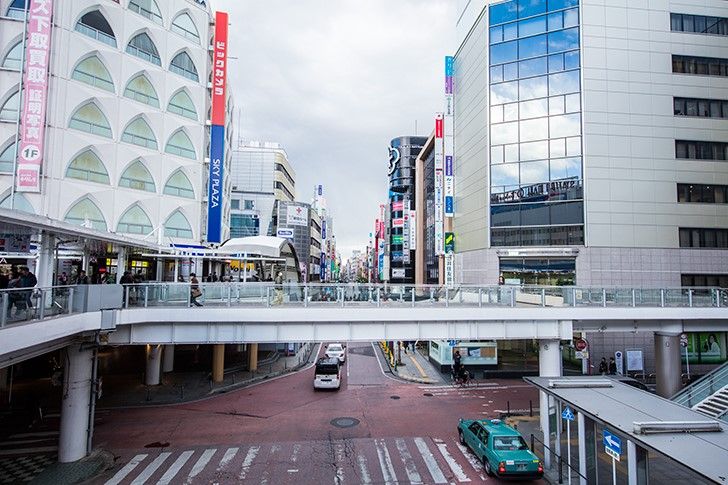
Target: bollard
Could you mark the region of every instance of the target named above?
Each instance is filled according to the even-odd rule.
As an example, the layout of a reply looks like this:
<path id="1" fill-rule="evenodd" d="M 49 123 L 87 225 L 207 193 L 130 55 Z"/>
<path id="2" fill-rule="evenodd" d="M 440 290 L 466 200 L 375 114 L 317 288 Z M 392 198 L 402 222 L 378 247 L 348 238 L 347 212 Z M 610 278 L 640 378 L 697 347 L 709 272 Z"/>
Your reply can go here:
<path id="1" fill-rule="evenodd" d="M 510 417 L 511 413 L 510 412 L 510 401 L 507 401 L 507 417 Z"/>
<path id="2" fill-rule="evenodd" d="M 532 450 L 535 454 L 535 438 L 533 433 L 532 432 L 530 436 L 531 446 L 531 452 Z"/>
<path id="3" fill-rule="evenodd" d="M 533 411 L 532 400 L 529 400 L 529 416 L 532 417 L 533 417 Z"/>
<path id="4" fill-rule="evenodd" d="M 150 394 L 150 390 L 149 386 L 146 386 L 146 401 L 150 401 L 151 399 Z"/>

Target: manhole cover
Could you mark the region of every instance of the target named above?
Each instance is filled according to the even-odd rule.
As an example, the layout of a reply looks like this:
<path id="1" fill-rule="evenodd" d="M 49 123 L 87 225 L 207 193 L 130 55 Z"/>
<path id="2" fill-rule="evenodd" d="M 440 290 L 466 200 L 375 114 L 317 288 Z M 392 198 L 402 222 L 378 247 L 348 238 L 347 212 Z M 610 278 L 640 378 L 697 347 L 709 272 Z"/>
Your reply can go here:
<path id="1" fill-rule="evenodd" d="M 168 442 L 161 442 L 157 441 L 157 442 L 150 443 L 145 445 L 144 447 L 147 448 L 164 448 L 169 447 L 170 443 Z"/>
<path id="2" fill-rule="evenodd" d="M 423 393 L 423 396 L 429 397 L 433 397 L 433 394 L 428 392 L 427 393 Z"/>
<path id="3" fill-rule="evenodd" d="M 340 417 L 330 421 L 331 425 L 341 428 L 348 428 L 353 427 L 359 424 L 360 422 L 358 419 L 350 417 Z"/>
<path id="4" fill-rule="evenodd" d="M 399 400 L 400 398 L 400 396 L 394 395 L 389 397 L 394 400 Z"/>

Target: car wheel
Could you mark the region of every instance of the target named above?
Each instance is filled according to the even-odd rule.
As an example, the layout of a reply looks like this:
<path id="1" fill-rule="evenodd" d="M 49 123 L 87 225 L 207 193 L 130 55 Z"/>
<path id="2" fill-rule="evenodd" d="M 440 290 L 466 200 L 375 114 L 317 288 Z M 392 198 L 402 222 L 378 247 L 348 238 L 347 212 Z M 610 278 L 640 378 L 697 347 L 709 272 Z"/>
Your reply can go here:
<path id="1" fill-rule="evenodd" d="M 490 465 L 488 460 L 484 457 L 483 458 L 483 464 L 485 471 L 488 476 L 493 476 L 493 472 Z"/>
<path id="2" fill-rule="evenodd" d="M 465 445 L 466 444 L 464 438 L 463 432 L 460 430 L 458 430 L 459 440 L 459 442 L 463 445 Z"/>

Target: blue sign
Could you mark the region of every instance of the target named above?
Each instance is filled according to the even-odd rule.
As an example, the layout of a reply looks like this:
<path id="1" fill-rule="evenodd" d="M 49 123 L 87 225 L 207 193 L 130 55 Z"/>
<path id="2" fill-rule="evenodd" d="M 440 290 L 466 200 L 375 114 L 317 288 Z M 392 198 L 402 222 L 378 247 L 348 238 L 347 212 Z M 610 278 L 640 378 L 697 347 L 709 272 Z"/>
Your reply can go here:
<path id="1" fill-rule="evenodd" d="M 445 196 L 445 213 L 448 214 L 453 214 L 454 212 L 454 208 L 453 197 L 451 196 Z"/>
<path id="2" fill-rule="evenodd" d="M 318 185 L 318 195 L 322 197 L 323 191 L 322 185 Z"/>
<path id="3" fill-rule="evenodd" d="M 454 57 L 450 56 L 446 56 L 445 59 L 445 75 L 448 76 L 453 76 L 454 70 Z"/>
<path id="4" fill-rule="evenodd" d="M 322 252 L 320 255 L 320 277 L 321 281 L 324 281 L 326 277 L 326 254 Z"/>
<path id="5" fill-rule="evenodd" d="M 451 156 L 445 156 L 445 176 L 453 176 L 453 157 Z"/>
<path id="6" fill-rule="evenodd" d="M 573 411 L 567 406 L 563 411 L 561 415 L 562 419 L 564 419 L 570 421 L 574 421 L 575 417 Z"/>
<path id="7" fill-rule="evenodd" d="M 323 220 L 321 224 L 321 236 L 322 240 L 326 240 L 327 239 L 326 234 L 326 220 Z"/>
<path id="8" fill-rule="evenodd" d="M 210 161 L 208 187 L 207 228 L 207 242 L 214 243 L 222 242 L 223 189 L 224 163 L 224 154 L 225 132 L 224 126 L 212 125 L 211 129 L 210 152 Z"/>
<path id="9" fill-rule="evenodd" d="M 455 347 L 457 345 L 457 341 L 455 340 L 449 340 L 448 343 L 450 347 Z"/>
<path id="10" fill-rule="evenodd" d="M 615 435 L 610 432 L 605 428 L 603 431 L 603 443 L 605 447 L 605 452 L 618 459 L 621 454 L 621 439 Z"/>

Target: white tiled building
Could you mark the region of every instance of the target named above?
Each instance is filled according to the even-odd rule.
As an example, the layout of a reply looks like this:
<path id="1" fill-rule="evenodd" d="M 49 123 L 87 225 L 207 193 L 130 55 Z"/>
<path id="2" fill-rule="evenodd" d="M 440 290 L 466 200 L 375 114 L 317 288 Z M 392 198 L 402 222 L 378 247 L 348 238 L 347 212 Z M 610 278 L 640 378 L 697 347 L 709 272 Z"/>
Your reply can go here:
<path id="1" fill-rule="evenodd" d="M 16 194 L 15 208 L 78 224 L 140 237 L 167 245 L 172 243 L 195 244 L 204 240 L 210 105 L 209 78 L 210 53 L 208 49 L 214 29 L 212 15 L 205 2 L 192 0 L 63 0 L 55 2 L 52 39 L 45 157 L 42 169 L 41 193 Z M 0 0 L 0 133 L 0 199 L 4 208 L 10 206 L 16 125 L 23 18 L 23 0 Z"/>

